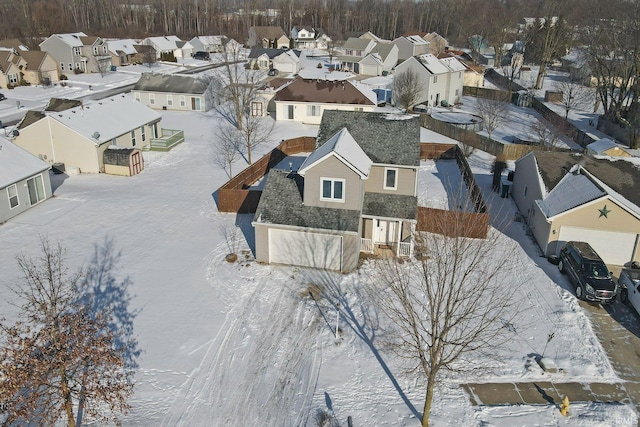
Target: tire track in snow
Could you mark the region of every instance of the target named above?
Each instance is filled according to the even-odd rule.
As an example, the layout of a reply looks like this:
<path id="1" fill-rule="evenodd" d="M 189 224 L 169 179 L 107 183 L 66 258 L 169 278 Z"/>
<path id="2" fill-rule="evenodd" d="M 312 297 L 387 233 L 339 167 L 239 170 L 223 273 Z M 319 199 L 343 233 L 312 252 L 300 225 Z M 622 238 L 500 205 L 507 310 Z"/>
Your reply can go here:
<path id="1" fill-rule="evenodd" d="M 239 300 L 227 314 L 224 325 L 207 350 L 198 368 L 185 383 L 171 409 L 163 421 L 162 425 L 284 425 L 306 425 L 321 362 L 319 336 L 320 322 L 317 314 L 295 291 L 286 285 L 290 278 L 277 281 L 270 277 L 269 283 L 282 283 L 278 288 L 266 289 L 260 285 L 259 277 L 254 283 L 239 280 L 237 286 L 246 287 L 253 283 L 254 288 L 250 294 Z M 274 269 L 265 272 L 273 274 Z"/>

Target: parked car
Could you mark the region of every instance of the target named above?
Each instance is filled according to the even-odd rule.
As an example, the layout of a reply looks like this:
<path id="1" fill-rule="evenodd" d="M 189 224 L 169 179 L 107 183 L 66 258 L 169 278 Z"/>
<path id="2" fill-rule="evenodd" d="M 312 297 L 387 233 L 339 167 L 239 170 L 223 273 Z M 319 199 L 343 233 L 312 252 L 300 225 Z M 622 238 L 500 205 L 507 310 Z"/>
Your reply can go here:
<path id="1" fill-rule="evenodd" d="M 576 296 L 580 299 L 602 303 L 610 303 L 615 301 L 618 291 L 617 286 L 613 280 L 612 275 L 603 261 L 588 243 L 584 242 L 570 241 L 563 246 L 560 252 L 558 266 L 559 270 L 567 275 L 575 287 Z"/>
<path id="2" fill-rule="evenodd" d="M 620 298 L 621 302 L 630 305 L 640 314 L 640 269 L 636 268 L 623 268 L 621 271 L 618 282 L 620 289 Z"/>
<path id="3" fill-rule="evenodd" d="M 268 76 L 277 76 L 278 74 L 278 70 L 276 69 L 269 69 L 268 74 Z"/>
<path id="4" fill-rule="evenodd" d="M 210 56 L 208 52 L 202 51 L 198 51 L 194 53 L 192 57 L 195 59 L 204 60 L 209 60 L 210 58 Z"/>
<path id="5" fill-rule="evenodd" d="M 0 93 L 0 101 L 2 101 L 6 99 L 6 96 L 4 94 Z"/>

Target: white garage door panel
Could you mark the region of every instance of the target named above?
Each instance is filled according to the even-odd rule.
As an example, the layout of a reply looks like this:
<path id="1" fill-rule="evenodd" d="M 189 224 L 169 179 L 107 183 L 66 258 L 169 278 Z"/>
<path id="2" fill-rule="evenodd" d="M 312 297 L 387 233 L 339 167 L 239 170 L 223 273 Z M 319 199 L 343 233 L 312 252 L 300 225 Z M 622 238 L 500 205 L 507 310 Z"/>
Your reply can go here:
<path id="1" fill-rule="evenodd" d="M 330 235 L 315 233 L 309 233 L 285 230 L 269 229 L 269 261 L 272 263 L 278 263 L 335 270 L 341 270 L 342 260 L 342 236 Z"/>
<path id="2" fill-rule="evenodd" d="M 619 265 L 623 265 L 631 260 L 636 242 L 636 234 L 628 233 L 605 231 L 574 227 L 562 226 L 560 230 L 559 237 L 559 241 L 584 241 L 590 244 L 605 262 L 609 264 Z"/>

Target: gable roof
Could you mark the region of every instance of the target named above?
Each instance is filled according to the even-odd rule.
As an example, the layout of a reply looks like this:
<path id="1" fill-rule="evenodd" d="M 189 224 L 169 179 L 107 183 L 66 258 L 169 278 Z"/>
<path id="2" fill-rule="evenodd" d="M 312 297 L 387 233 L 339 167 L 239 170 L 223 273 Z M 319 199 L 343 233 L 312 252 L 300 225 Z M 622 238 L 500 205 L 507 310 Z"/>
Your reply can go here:
<path id="1" fill-rule="evenodd" d="M 288 50 L 269 48 L 265 48 L 257 46 L 251 48 L 248 58 L 253 59 L 257 58 L 263 55 L 268 55 L 269 59 L 273 59 L 278 56 L 284 53 L 290 51 Z"/>
<path id="2" fill-rule="evenodd" d="M 0 47 L 9 48 L 13 49 L 21 53 L 30 50 L 18 39 L 2 39 L 4 40 L 0 40 Z"/>
<path id="3" fill-rule="evenodd" d="M 270 40 L 279 38 L 286 35 L 282 28 L 278 26 L 254 26 L 253 28 L 257 36 L 261 39 L 265 39 L 265 38 Z"/>
<path id="4" fill-rule="evenodd" d="M 1 189 L 41 172 L 49 169 L 50 165 L 46 162 L 42 160 L 4 138 L 0 136 L 0 189 Z"/>
<path id="5" fill-rule="evenodd" d="M 613 191 L 640 208 L 640 201 L 640 169 L 632 163 L 622 160 L 598 159 L 577 154 L 553 151 L 555 152 L 535 152 L 535 157 L 541 177 L 545 185 L 549 189 L 555 188 L 569 170 L 578 165 L 599 180 Z"/>
<path id="6" fill-rule="evenodd" d="M 586 148 L 590 150 L 599 155 L 606 155 L 606 151 L 613 149 L 617 149 L 622 151 L 626 153 L 626 150 L 625 150 L 609 138 L 603 138 L 587 145 Z"/>
<path id="7" fill-rule="evenodd" d="M 343 48 L 344 49 L 362 50 L 366 50 L 369 46 L 375 44 L 375 41 L 365 38 L 357 38 L 351 37 L 344 43 Z"/>
<path id="8" fill-rule="evenodd" d="M 372 53 L 377 53 L 382 61 L 385 61 L 394 48 L 397 50 L 397 46 L 395 44 L 391 43 L 386 43 L 382 42 L 384 43 L 377 43 L 377 45 L 373 48 Z"/>
<path id="9" fill-rule="evenodd" d="M 606 192 L 592 181 L 585 175 L 568 173 L 562 179 L 539 204 L 540 208 L 547 218 L 549 218 L 604 196 Z"/>
<path id="10" fill-rule="evenodd" d="M 159 121 L 162 118 L 160 114 L 138 102 L 124 96 L 118 96 L 67 109 L 60 112 L 45 112 L 46 116 L 72 129 L 98 145 L 109 142 L 113 139 L 145 124 Z"/>
<path id="11" fill-rule="evenodd" d="M 425 54 L 414 57 L 420 64 L 432 74 L 441 74 L 449 72 L 447 66 L 440 61 L 437 57 L 432 54 Z"/>
<path id="12" fill-rule="evenodd" d="M 298 78 L 290 84 L 280 89 L 275 96 L 275 101 L 288 101 L 303 102 L 322 103 L 375 106 L 377 98 L 374 92 L 367 88 L 363 87 L 358 87 L 349 81 L 339 81 L 317 80 Z"/>
<path id="13" fill-rule="evenodd" d="M 40 44 L 40 46 L 45 42 L 51 38 L 55 38 L 72 47 L 82 47 L 83 43 L 80 37 L 87 37 L 86 33 L 80 32 L 75 32 L 77 33 L 54 34 Z"/>
<path id="14" fill-rule="evenodd" d="M 110 52 L 115 53 L 122 52 L 128 55 L 134 55 L 138 52 L 134 46 L 134 45 L 138 44 L 134 40 L 130 39 L 120 39 L 116 40 L 108 40 L 108 47 Z"/>
<path id="15" fill-rule="evenodd" d="M 302 196 L 304 181 L 300 175 L 279 170 L 271 169 L 269 173 L 253 220 L 258 223 L 269 223 L 311 228 L 355 232 L 359 230 L 360 212 L 355 210 L 324 208 L 304 205 Z"/>
<path id="16" fill-rule="evenodd" d="M 304 177 L 305 172 L 316 164 L 331 155 L 335 155 L 342 162 L 363 178 L 367 178 L 371 168 L 372 162 L 355 140 L 346 128 L 343 128 L 326 142 L 307 157 L 297 172 Z"/>
<path id="17" fill-rule="evenodd" d="M 137 83 L 134 85 L 133 90 L 139 91 L 156 92 L 180 93 L 191 94 L 204 94 L 210 84 L 205 80 L 190 76 L 185 75 L 165 74 L 143 73 Z"/>
<path id="18" fill-rule="evenodd" d="M 180 37 L 174 36 L 160 36 L 158 37 L 149 37 L 144 40 L 143 43 L 147 41 L 153 44 L 156 49 L 160 51 L 166 51 L 173 50 L 177 48 L 176 42 L 181 41 Z"/>
<path id="19" fill-rule="evenodd" d="M 318 147 L 338 132 L 341 128 L 346 128 L 369 158 L 376 164 L 419 166 L 420 162 L 420 122 L 417 116 L 404 114 L 326 110 L 323 114 L 317 140 Z"/>
<path id="20" fill-rule="evenodd" d="M 442 58 L 438 60 L 453 72 L 466 71 L 467 67 L 460 61 L 454 57 L 445 57 L 447 58 Z"/>

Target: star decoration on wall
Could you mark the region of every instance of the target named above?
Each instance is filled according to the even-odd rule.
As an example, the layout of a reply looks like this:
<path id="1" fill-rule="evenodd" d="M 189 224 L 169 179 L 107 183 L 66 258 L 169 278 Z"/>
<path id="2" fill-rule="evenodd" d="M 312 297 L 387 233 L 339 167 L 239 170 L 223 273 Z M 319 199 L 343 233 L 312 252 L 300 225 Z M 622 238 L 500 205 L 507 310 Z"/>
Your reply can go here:
<path id="1" fill-rule="evenodd" d="M 602 209 L 598 209 L 598 210 L 600 213 L 599 218 L 605 216 L 603 217 L 608 218 L 608 213 L 612 212 L 610 211 L 612 210 L 608 210 L 606 204 Z"/>

